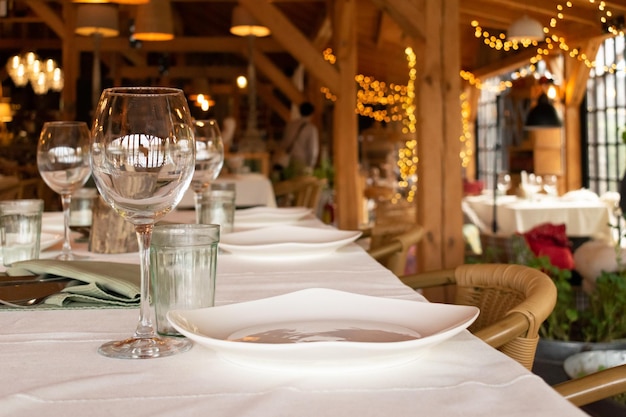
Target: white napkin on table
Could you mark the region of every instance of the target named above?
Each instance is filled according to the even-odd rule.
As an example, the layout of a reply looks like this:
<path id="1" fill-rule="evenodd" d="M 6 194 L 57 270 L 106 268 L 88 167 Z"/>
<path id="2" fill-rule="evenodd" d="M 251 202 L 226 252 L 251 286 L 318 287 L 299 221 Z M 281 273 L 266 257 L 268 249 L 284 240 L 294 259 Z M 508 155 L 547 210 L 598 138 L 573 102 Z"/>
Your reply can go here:
<path id="1" fill-rule="evenodd" d="M 44 304 L 66 307 L 75 304 L 100 304 L 118 306 L 139 306 L 140 294 L 140 272 L 139 265 L 96 261 L 67 261 L 41 259 L 18 262 L 6 271 L 10 276 L 29 275 L 36 275 L 59 276 L 75 279 L 76 283 L 69 285 L 59 293 L 47 297 Z"/>

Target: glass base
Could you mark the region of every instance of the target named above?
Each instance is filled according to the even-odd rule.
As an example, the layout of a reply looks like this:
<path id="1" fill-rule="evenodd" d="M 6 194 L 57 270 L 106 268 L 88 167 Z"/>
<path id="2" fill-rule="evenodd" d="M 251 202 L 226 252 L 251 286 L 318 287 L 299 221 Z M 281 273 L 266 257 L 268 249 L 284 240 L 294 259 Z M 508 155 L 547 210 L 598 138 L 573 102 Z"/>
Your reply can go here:
<path id="1" fill-rule="evenodd" d="M 55 257 L 56 260 L 70 261 L 73 260 L 82 260 L 89 259 L 89 256 L 77 255 L 73 253 L 66 254 L 62 253 Z"/>
<path id="2" fill-rule="evenodd" d="M 158 337 L 142 338 L 132 337 L 125 340 L 108 342 L 99 347 L 98 353 L 111 358 L 128 359 L 147 359 L 163 357 L 185 352 L 191 348 L 193 344 L 191 340 L 185 338 L 167 337 Z"/>

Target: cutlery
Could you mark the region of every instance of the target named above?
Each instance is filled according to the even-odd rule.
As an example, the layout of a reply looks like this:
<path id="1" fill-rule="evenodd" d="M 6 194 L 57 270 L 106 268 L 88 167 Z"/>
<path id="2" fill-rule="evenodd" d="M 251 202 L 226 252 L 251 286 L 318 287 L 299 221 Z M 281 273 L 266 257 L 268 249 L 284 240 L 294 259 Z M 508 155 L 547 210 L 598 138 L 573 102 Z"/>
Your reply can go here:
<path id="1" fill-rule="evenodd" d="M 0 287 L 4 287 L 20 285 L 38 284 L 42 283 L 53 282 L 69 282 L 75 279 L 59 276 L 49 276 L 44 274 L 42 275 L 20 276 L 0 276 Z"/>
<path id="2" fill-rule="evenodd" d="M 60 292 L 73 280 L 65 278 L 51 281 L 35 281 L 31 280 L 21 284 L 14 284 L 0 283 L 0 303 L 7 305 L 16 304 L 14 305 L 29 306 L 39 304 L 47 297 Z"/>

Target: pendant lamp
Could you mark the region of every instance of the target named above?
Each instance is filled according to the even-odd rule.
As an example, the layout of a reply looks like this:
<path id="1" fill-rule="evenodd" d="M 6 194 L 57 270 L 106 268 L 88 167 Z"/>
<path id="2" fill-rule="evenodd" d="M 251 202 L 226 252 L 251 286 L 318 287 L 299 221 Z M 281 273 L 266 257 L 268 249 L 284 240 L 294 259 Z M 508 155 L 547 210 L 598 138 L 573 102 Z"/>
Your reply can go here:
<path id="1" fill-rule="evenodd" d="M 542 93 L 538 98 L 536 106 L 530 110 L 527 116 L 524 128 L 527 130 L 547 128 L 557 128 L 562 127 L 562 123 L 555 108 L 551 103 L 546 93 Z"/>
<path id="2" fill-rule="evenodd" d="M 525 15 L 519 19 L 512 23 L 507 32 L 507 40 L 515 42 L 526 42 L 541 41 L 546 38 L 543 28 L 540 22 Z"/>
<path id="3" fill-rule="evenodd" d="M 150 0 L 150 2 L 145 4 L 141 4 L 137 6 L 137 13 L 135 23 L 135 27 L 134 38 L 141 41 L 166 41 L 174 39 L 174 32 L 171 5 L 169 0 Z"/>

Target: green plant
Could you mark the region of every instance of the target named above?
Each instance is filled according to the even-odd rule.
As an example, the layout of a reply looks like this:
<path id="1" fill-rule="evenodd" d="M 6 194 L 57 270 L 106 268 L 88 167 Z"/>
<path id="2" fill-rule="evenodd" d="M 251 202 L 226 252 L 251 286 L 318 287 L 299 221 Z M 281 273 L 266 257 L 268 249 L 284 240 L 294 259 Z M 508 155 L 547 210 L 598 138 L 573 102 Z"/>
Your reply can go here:
<path id="1" fill-rule="evenodd" d="M 603 342 L 626 338 L 626 271 L 618 272 L 603 272 L 596 281 L 595 290 L 587 296 L 573 285 L 571 271 L 561 269 L 551 264 L 547 257 L 527 256 L 526 265 L 542 270 L 551 277 L 557 289 L 557 301 L 553 312 L 543 324 L 540 333 L 543 338 L 567 341 Z"/>
<path id="2" fill-rule="evenodd" d="M 546 256 L 535 257 L 522 236 L 515 236 L 506 242 L 486 247 L 481 257 L 467 257 L 466 263 L 495 262 L 502 262 L 503 256 L 512 262 L 529 266 L 541 270 L 551 277 L 557 289 L 557 300 L 553 312 L 544 322 L 540 330 L 541 337 L 554 340 L 594 342 L 606 342 L 626 338 L 626 266 L 620 262 L 621 247 L 616 247 L 616 256 L 618 260 L 618 272 L 602 272 L 596 281 L 594 291 L 587 295 L 574 280 L 572 271 L 554 266 Z"/>

